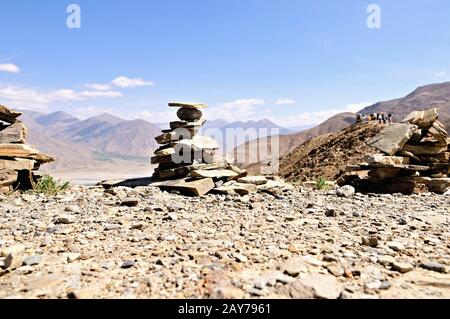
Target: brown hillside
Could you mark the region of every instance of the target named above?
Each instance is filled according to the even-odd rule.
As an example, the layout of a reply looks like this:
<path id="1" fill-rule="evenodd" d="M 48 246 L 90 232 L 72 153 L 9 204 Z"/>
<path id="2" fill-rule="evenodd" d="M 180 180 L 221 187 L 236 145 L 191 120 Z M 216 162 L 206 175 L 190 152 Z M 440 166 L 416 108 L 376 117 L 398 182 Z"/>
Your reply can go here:
<path id="1" fill-rule="evenodd" d="M 377 152 L 364 143 L 377 134 L 384 127 L 374 123 L 356 124 L 336 133 L 321 135 L 308 141 L 281 159 L 279 175 L 288 181 L 293 182 L 300 182 L 322 177 L 329 180 L 333 180 L 337 178 L 346 166 L 359 163 L 365 155 Z"/>

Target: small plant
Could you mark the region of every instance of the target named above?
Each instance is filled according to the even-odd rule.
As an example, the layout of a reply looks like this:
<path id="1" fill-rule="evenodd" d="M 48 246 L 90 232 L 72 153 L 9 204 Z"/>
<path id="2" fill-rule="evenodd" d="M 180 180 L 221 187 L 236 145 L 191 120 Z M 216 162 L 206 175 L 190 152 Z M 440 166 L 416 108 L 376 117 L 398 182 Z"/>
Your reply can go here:
<path id="1" fill-rule="evenodd" d="M 47 195 L 55 195 L 65 190 L 69 187 L 70 183 L 68 182 L 61 184 L 54 179 L 53 177 L 46 175 L 41 178 L 34 186 L 34 188 L 35 192 L 40 193 Z"/>
<path id="2" fill-rule="evenodd" d="M 320 177 L 316 179 L 316 187 L 318 190 L 322 190 L 326 188 L 327 186 L 327 180 L 325 178 L 321 177 Z"/>

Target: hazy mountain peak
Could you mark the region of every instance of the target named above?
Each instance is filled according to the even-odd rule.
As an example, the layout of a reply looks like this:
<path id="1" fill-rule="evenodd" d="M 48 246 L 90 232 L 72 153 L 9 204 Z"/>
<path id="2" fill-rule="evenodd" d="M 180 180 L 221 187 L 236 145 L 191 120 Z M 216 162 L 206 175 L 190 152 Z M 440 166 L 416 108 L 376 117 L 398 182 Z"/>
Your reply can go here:
<path id="1" fill-rule="evenodd" d="M 104 122 L 115 125 L 124 122 L 125 120 L 115 116 L 108 113 L 104 113 L 97 115 L 90 118 L 87 120 L 96 120 L 102 122 Z"/>

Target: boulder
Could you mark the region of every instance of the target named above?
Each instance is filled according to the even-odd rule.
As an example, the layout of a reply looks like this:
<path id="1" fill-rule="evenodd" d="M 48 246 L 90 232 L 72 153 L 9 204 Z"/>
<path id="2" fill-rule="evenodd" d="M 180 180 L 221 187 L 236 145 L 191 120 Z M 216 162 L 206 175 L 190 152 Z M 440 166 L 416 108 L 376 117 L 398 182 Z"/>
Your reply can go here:
<path id="1" fill-rule="evenodd" d="M 182 108 L 178 110 L 177 114 L 178 118 L 182 120 L 183 121 L 187 121 L 189 122 L 196 121 L 201 119 L 203 114 L 199 109 L 195 108 Z"/>
<path id="2" fill-rule="evenodd" d="M 432 108 L 432 109 L 421 111 L 415 111 L 409 114 L 403 121 L 404 123 L 408 123 L 416 125 L 420 128 L 424 128 L 426 129 L 430 128 L 433 124 L 438 118 L 438 113 L 436 108 Z"/>
<path id="3" fill-rule="evenodd" d="M 401 123 L 394 123 L 387 127 L 378 134 L 373 138 L 369 140 L 367 144 L 391 156 L 396 154 L 409 140 L 417 129 L 416 125 Z"/>

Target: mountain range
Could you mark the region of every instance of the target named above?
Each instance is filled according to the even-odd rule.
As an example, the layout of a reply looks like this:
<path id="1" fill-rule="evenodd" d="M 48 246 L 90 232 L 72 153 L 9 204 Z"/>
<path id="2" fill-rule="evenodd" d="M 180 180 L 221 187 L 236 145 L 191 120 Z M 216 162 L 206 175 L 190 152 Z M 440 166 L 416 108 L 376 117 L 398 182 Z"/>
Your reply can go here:
<path id="1" fill-rule="evenodd" d="M 148 164 L 150 156 L 159 147 L 154 138 L 160 134 L 162 129 L 168 128 L 168 124 L 153 124 L 147 121 L 139 119 L 133 120 L 125 120 L 106 113 L 83 120 L 77 118 L 65 112 L 60 111 L 47 114 L 33 111 L 25 111 L 21 118 L 28 129 L 28 143 L 47 153 L 52 155 L 56 158 L 56 162 L 45 167 L 49 170 L 82 169 L 89 169 L 96 168 L 100 170 L 105 167 L 129 165 L 127 163 L 135 163 Z M 258 130 L 265 128 L 269 133 L 271 129 L 277 129 L 277 132 L 285 133 L 290 131 L 280 127 L 268 120 L 229 123 L 219 120 L 207 122 L 203 129 L 204 133 L 213 135 L 222 134 L 226 136 L 227 129 L 241 128 L 245 130 L 252 129 Z M 224 147 L 229 144 L 225 143 Z"/>

